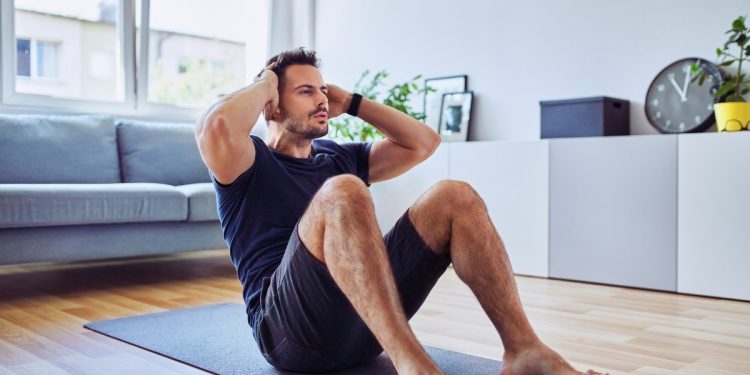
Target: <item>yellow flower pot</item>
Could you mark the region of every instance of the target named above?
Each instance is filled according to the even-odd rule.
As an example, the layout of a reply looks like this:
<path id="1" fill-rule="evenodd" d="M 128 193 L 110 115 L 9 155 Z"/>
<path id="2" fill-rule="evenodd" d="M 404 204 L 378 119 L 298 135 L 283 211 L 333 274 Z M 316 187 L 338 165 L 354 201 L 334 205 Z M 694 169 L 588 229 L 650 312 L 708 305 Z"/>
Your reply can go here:
<path id="1" fill-rule="evenodd" d="M 718 132 L 733 131 L 748 130 L 750 127 L 750 103 L 744 102 L 726 102 L 714 104 L 717 128 Z"/>

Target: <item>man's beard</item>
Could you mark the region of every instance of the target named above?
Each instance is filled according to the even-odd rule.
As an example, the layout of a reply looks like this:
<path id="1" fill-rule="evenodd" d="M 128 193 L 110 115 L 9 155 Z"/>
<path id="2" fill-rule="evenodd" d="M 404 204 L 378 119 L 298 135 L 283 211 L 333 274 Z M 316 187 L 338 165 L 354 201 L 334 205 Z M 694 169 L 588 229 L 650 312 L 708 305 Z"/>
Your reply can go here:
<path id="1" fill-rule="evenodd" d="M 312 128 L 306 128 L 306 124 L 304 121 L 300 121 L 296 119 L 289 119 L 286 127 L 289 132 L 299 135 L 307 139 L 314 139 L 322 137 L 327 135 L 329 131 L 329 127 L 327 122 L 324 129 Z"/>
<path id="2" fill-rule="evenodd" d="M 327 135 L 329 131 L 329 127 L 327 121 L 324 129 L 318 129 L 317 127 L 311 128 L 307 128 L 307 121 L 314 115 L 320 112 L 319 110 L 313 113 L 309 114 L 308 118 L 304 120 L 296 118 L 293 116 L 289 116 L 285 126 L 286 130 L 290 132 L 298 135 L 306 139 L 314 139 L 322 137 Z"/>

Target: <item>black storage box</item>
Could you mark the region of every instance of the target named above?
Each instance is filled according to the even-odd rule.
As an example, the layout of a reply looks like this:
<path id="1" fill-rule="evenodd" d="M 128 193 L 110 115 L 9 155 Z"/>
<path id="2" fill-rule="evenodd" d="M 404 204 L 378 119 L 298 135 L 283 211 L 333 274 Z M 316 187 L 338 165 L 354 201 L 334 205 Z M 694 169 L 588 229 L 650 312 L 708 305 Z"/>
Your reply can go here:
<path id="1" fill-rule="evenodd" d="M 541 101 L 541 138 L 581 137 L 596 136 L 629 135 L 629 101 L 625 100 L 607 97 L 593 97 L 588 98 L 548 101 Z"/>

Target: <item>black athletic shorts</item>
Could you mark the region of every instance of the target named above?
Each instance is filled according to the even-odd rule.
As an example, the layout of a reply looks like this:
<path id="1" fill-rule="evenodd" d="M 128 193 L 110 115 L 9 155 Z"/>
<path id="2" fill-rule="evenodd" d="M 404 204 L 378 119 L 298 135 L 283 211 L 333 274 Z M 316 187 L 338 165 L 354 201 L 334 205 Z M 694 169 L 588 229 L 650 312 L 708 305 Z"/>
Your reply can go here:
<path id="1" fill-rule="evenodd" d="M 271 276 L 263 279 L 260 312 L 254 328 L 260 350 L 268 362 L 278 369 L 303 372 L 329 372 L 368 362 L 384 351 L 375 338 L 331 276 L 325 264 L 316 259 L 300 241 L 297 223 L 279 266 Z M 450 263 L 449 257 L 439 255 L 432 251 L 416 231 L 408 216 L 408 210 L 384 237 L 395 280 L 406 315 L 409 319 L 415 314 Z"/>

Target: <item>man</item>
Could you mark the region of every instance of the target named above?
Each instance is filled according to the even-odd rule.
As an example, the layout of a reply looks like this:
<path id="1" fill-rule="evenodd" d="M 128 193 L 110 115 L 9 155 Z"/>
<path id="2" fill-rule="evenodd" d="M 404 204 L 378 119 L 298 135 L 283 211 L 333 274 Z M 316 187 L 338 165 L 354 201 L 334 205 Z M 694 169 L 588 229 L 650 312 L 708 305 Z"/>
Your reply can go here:
<path id="1" fill-rule="evenodd" d="M 209 168 L 218 196 L 218 209 L 226 241 L 242 285 L 252 332 L 264 357 L 277 368 L 294 371 L 327 372 L 365 363 L 386 350 L 399 374 L 440 374 L 440 370 L 422 348 L 408 324 L 450 262 L 458 276 L 470 286 L 501 336 L 505 351 L 503 374 L 529 373 L 570 374 L 579 373 L 538 339 L 522 309 L 509 262 L 501 240 L 489 218 L 483 201 L 467 183 L 446 180 L 435 185 L 416 201 L 383 238 L 380 233 L 367 185 L 399 176 L 430 156 L 440 143 L 440 136 L 426 125 L 394 109 L 350 93 L 321 79 L 315 52 L 300 48 L 274 56 L 252 84 L 219 100 L 206 113 L 196 126 L 196 137 L 203 159 Z M 380 129 L 387 138 L 369 143 L 339 143 L 318 139 L 328 133 L 328 120 L 348 111 Z M 262 111 L 268 124 L 267 141 L 248 135 Z"/>

